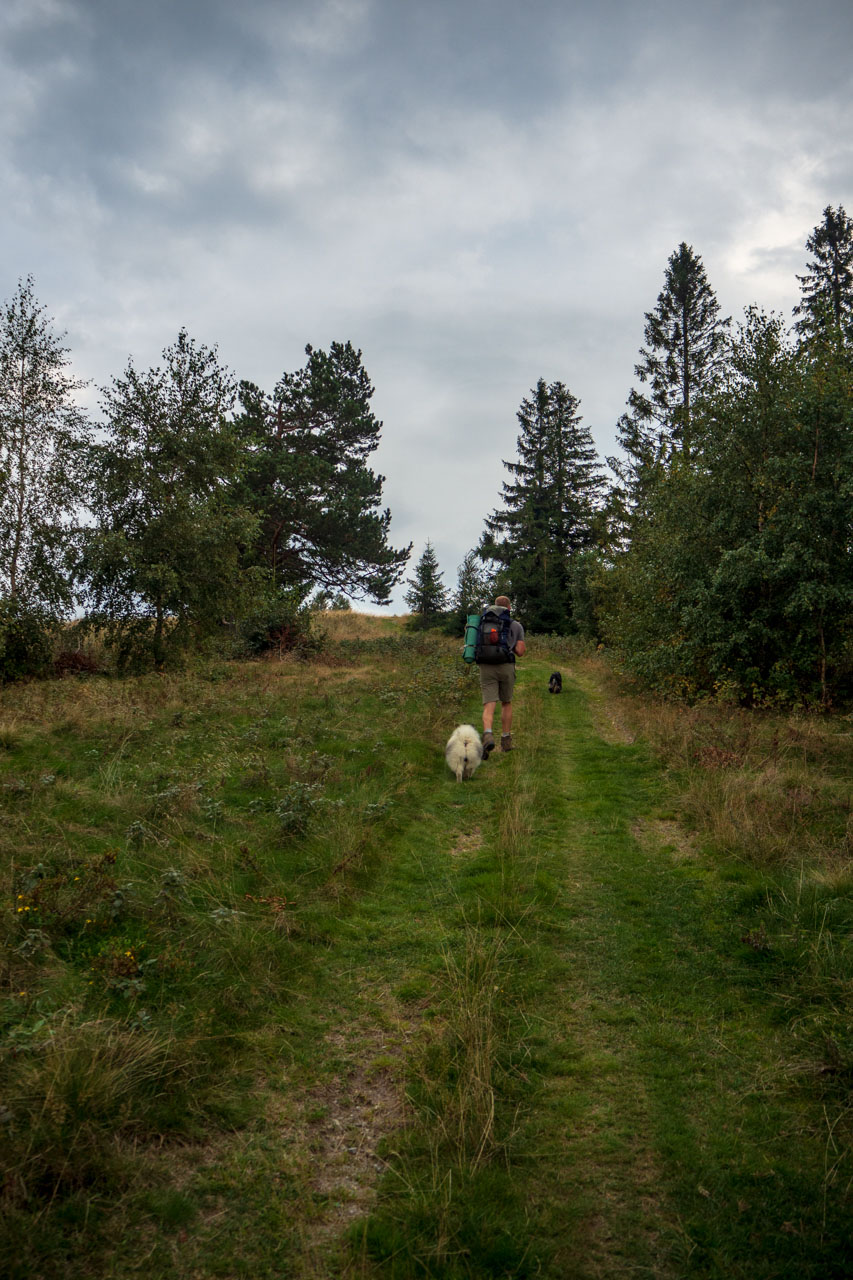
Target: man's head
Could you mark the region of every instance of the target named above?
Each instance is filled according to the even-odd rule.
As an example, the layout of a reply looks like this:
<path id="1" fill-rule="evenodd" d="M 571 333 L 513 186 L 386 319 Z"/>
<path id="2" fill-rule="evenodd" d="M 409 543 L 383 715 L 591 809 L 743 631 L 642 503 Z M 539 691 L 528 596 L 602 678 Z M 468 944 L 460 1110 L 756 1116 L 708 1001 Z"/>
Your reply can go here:
<path id="1" fill-rule="evenodd" d="M 511 609 L 511 603 L 508 597 L 502 595 L 496 597 L 495 602 L 496 607 Z"/>

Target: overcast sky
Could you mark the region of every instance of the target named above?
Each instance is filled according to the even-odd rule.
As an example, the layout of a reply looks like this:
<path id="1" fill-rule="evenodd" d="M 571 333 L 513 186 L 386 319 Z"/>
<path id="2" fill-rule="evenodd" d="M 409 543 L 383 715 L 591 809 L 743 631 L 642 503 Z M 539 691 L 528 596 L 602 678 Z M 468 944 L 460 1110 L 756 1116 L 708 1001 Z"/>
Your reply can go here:
<path id="1" fill-rule="evenodd" d="M 385 475 L 394 546 L 433 541 L 448 586 L 499 497 L 504 459 L 514 459 L 519 404 L 540 377 L 568 384 L 603 456 L 614 451 L 614 428 L 631 386 L 646 311 L 654 307 L 668 257 L 683 239 L 701 256 L 724 313 L 738 317 L 751 301 L 790 314 L 807 257 L 803 244 L 828 203 L 852 209 L 853 2 L 844 0 L 525 0 L 0 0 L 0 296 L 10 298 L 19 277 L 33 273 L 37 296 L 67 335 L 75 372 L 98 386 L 122 372 L 130 355 L 141 368 L 155 363 L 183 325 L 237 373 L 270 390 L 282 372 L 302 366 L 305 346 L 352 340 L 377 390 L 372 406 L 385 425 L 373 466 Z"/>

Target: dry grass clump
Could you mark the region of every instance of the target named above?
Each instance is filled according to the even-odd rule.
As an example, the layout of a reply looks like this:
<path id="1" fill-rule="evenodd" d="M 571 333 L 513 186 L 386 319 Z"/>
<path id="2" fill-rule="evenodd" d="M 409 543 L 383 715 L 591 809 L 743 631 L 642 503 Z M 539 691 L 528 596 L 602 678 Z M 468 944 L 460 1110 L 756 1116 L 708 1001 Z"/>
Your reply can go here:
<path id="1" fill-rule="evenodd" d="M 9 1204 L 25 1204 L 35 1197 L 48 1201 L 77 1187 L 89 1187 L 104 1179 L 120 1177 L 119 1140 L 151 1134 L 157 1129 L 157 1102 L 172 1088 L 185 1068 L 175 1057 L 174 1046 L 164 1036 L 104 1018 L 76 1024 L 74 1011 L 67 1010 L 19 1032 L 0 1058 L 0 1076 L 3 1086 L 3 1117 L 6 1133 L 0 1163 L 4 1199 Z"/>

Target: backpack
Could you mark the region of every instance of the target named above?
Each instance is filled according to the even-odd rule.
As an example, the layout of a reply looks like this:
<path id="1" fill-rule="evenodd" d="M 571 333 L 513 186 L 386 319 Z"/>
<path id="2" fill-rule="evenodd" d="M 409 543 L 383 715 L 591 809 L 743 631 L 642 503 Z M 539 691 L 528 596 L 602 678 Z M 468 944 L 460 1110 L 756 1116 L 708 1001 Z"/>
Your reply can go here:
<path id="1" fill-rule="evenodd" d="M 479 629 L 474 660 L 478 664 L 488 665 L 515 661 L 510 634 L 511 615 L 507 608 L 489 608 L 480 616 Z"/>

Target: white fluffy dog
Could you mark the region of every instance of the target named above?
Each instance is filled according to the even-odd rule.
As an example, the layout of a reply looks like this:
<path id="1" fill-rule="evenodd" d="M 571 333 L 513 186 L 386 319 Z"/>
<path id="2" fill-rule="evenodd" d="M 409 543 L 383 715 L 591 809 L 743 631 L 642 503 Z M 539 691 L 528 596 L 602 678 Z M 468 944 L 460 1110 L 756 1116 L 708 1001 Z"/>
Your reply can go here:
<path id="1" fill-rule="evenodd" d="M 445 747 L 445 759 L 451 771 L 455 773 L 458 782 L 471 778 L 482 759 L 482 744 L 478 732 L 472 725 L 464 724 L 455 728 Z"/>

